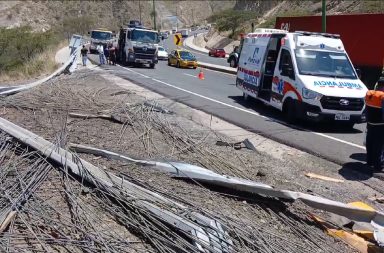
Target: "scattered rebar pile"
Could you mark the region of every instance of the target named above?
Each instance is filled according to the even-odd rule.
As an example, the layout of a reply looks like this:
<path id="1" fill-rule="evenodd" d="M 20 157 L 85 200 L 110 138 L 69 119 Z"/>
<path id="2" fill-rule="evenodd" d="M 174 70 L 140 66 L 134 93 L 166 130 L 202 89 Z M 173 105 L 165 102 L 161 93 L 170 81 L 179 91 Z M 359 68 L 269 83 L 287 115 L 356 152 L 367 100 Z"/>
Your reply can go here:
<path id="1" fill-rule="evenodd" d="M 217 140 L 227 140 L 208 129 L 191 129 L 191 125 L 179 121 L 178 116 L 164 113 L 164 111 L 147 105 L 135 95 L 127 94 L 113 96 L 113 103 L 107 97 L 117 92 L 107 87 L 87 88 L 82 89 L 65 84 L 31 92 L 28 97 L 18 95 L 3 101 L 1 105 L 22 110 L 34 110 L 33 116 L 28 112 L 25 117 L 28 124 L 35 126 L 37 131 L 44 129 L 44 136 L 67 135 L 71 142 L 106 147 L 112 150 L 145 159 L 168 161 L 182 161 L 208 168 L 219 173 L 251 179 L 255 179 L 258 170 L 252 171 L 251 164 L 243 159 L 255 154 L 243 155 L 222 147 L 211 148 Z M 189 242 L 194 238 L 166 225 L 136 205 L 136 199 L 129 196 L 116 185 L 113 191 L 95 182 L 96 186 L 84 185 L 79 178 L 73 179 L 65 169 L 56 170 L 56 164 L 47 174 L 46 179 L 22 207 L 0 241 L 1 251 L 6 248 L 10 252 L 52 251 L 89 252 L 196 252 L 196 248 Z M 189 183 L 172 179 L 168 176 L 134 164 L 121 163 L 87 155 L 82 157 L 94 159 L 97 164 L 119 175 L 123 175 L 124 179 L 156 192 L 187 207 L 189 212 L 195 211 L 221 223 L 225 228 L 233 244 L 231 252 L 354 252 L 349 247 L 328 237 L 318 228 L 306 218 L 306 210 L 275 200 L 253 196 L 244 196 L 231 192 L 224 192 L 219 189 L 209 189 L 195 182 Z M 67 117 L 69 112 L 116 115 L 127 120 L 123 125 L 102 119 L 75 119 Z M 1 155 L 10 153 L 11 148 L 17 144 L 13 142 L 0 150 L 0 161 L 9 161 L 9 157 Z M 67 133 L 60 133 L 64 129 L 61 124 L 68 119 Z M 169 206 L 164 206 L 165 210 L 184 212 Z M 0 180 L 5 180 L 7 176 L 5 168 Z M 31 154 L 23 147 L 19 153 Z M 4 203 L 10 203 L 5 199 L 0 199 Z M 17 176 L 16 181 L 24 182 Z M 20 159 L 15 154 L 12 159 Z"/>

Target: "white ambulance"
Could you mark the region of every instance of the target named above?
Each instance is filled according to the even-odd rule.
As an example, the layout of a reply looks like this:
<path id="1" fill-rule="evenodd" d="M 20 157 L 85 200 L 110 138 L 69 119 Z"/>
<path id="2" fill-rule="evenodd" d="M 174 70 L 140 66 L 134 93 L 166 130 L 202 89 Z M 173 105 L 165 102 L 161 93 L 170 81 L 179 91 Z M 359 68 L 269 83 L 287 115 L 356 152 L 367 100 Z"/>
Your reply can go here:
<path id="1" fill-rule="evenodd" d="M 266 104 L 281 110 L 286 116 L 287 121 L 291 123 L 298 119 L 307 119 L 315 121 L 336 121 L 352 128 L 355 123 L 365 122 L 365 104 L 364 99 L 367 89 L 360 79 L 350 60 L 338 35 L 321 33 L 301 32 L 290 33 L 283 30 L 271 29 L 258 29 L 253 33 L 247 34 L 242 41 L 236 82 L 236 86 L 243 91 L 244 100 L 252 97 L 261 100 Z"/>

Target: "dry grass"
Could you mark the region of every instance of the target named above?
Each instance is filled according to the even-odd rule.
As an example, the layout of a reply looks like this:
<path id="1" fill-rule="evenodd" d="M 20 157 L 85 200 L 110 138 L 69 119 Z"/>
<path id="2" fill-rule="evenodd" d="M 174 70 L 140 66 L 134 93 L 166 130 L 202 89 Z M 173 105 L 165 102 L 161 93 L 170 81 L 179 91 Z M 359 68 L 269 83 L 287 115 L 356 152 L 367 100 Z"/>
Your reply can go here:
<path id="1" fill-rule="evenodd" d="M 69 43 L 67 41 L 63 41 L 58 44 L 54 46 L 48 48 L 41 54 L 37 55 L 30 60 L 25 64 L 14 70 L 4 73 L 0 73 L 0 83 L 12 83 L 24 80 L 28 80 L 45 76 L 50 74 L 56 70 L 59 66 L 59 64 L 55 62 L 55 56 L 57 51 L 65 46 Z"/>

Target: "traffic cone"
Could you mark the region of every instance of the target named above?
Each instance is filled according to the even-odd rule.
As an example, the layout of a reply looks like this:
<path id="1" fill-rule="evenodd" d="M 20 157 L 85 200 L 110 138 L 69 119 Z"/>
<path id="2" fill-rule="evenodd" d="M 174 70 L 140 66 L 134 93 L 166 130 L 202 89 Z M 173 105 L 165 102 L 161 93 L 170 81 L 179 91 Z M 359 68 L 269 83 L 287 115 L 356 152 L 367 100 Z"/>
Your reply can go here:
<path id="1" fill-rule="evenodd" d="M 204 80 L 205 79 L 204 74 L 202 70 L 202 68 L 200 68 L 200 73 L 199 71 L 198 77 L 200 80 Z"/>

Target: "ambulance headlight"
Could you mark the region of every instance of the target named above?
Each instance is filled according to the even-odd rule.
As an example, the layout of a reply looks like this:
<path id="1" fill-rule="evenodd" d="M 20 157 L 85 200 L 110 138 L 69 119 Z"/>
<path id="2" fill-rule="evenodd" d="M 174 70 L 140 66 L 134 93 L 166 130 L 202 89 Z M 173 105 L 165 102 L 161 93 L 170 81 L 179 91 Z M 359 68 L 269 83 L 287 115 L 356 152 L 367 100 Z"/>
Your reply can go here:
<path id="1" fill-rule="evenodd" d="M 302 91 L 303 97 L 306 99 L 311 99 L 320 100 L 322 96 L 323 95 L 319 93 L 311 90 L 304 87 Z"/>

